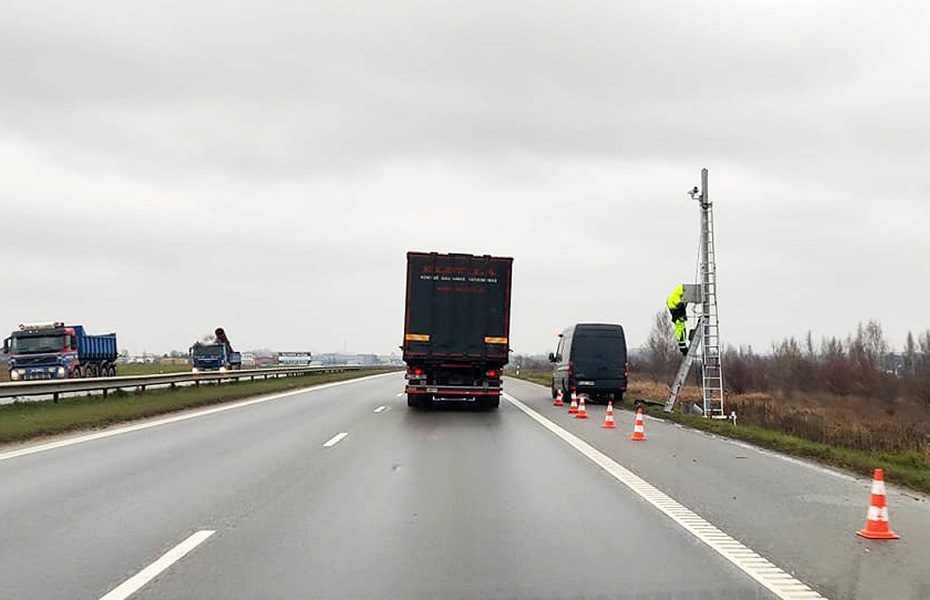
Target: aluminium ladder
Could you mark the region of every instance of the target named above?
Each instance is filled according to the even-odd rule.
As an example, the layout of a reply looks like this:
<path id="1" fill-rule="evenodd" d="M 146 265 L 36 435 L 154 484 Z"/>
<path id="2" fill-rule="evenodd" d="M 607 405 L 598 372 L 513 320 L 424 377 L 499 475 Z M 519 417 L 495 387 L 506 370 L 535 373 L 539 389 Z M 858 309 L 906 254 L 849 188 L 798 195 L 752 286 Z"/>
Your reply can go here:
<path id="1" fill-rule="evenodd" d="M 665 412 L 671 412 L 686 381 L 692 365 L 702 341 L 702 336 L 694 335 L 689 344 L 688 350 L 681 363 L 672 384 L 669 397 L 664 407 Z M 700 330 L 704 318 L 700 318 L 698 322 L 698 330 Z"/>
<path id="2" fill-rule="evenodd" d="M 702 169 L 702 191 L 696 198 L 700 201 L 701 213 L 701 271 L 702 313 L 697 335 L 702 336 L 702 391 L 704 415 L 711 418 L 725 418 L 723 387 L 723 369 L 720 348 L 717 300 L 713 207 L 708 197 L 708 169 Z"/>

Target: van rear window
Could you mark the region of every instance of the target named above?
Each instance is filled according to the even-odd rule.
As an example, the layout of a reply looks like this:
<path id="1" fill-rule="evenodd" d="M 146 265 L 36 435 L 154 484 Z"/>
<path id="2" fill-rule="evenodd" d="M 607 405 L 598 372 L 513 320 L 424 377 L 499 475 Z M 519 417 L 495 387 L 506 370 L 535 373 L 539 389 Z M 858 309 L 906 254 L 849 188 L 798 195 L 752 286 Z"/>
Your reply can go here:
<path id="1" fill-rule="evenodd" d="M 592 360 L 611 362 L 625 362 L 625 340 L 619 332 L 602 331 L 604 332 L 591 332 L 577 333 L 573 341 L 573 359 L 577 361 Z"/>

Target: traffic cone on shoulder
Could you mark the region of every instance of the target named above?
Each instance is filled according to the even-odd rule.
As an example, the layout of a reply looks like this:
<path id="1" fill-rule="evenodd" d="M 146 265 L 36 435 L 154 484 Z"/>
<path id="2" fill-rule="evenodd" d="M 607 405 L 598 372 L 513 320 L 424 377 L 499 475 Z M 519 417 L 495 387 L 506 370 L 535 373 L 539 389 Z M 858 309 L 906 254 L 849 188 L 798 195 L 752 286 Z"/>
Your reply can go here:
<path id="1" fill-rule="evenodd" d="M 576 414 L 578 411 L 578 402 L 576 393 L 572 391 L 571 397 L 571 401 L 568 412 L 571 414 Z"/>
<path id="2" fill-rule="evenodd" d="M 564 406 L 563 397 L 563 393 L 561 389 L 560 388 L 557 392 L 553 405 L 559 407 Z"/>
<path id="3" fill-rule="evenodd" d="M 644 418 L 642 409 L 640 406 L 637 410 L 633 433 L 630 439 L 633 441 L 645 441 L 646 439 L 644 431 Z"/>
<path id="4" fill-rule="evenodd" d="M 575 419 L 587 419 L 588 417 L 586 412 L 585 401 L 585 396 L 581 395 L 579 399 L 578 407 L 577 412 L 575 415 Z"/>
<path id="5" fill-rule="evenodd" d="M 871 490 L 871 499 L 867 514 L 866 527 L 856 532 L 859 536 L 869 539 L 899 539 L 899 536 L 890 530 L 889 516 L 886 504 L 885 488 L 882 469 L 875 468 Z"/>
<path id="6" fill-rule="evenodd" d="M 616 427 L 614 419 L 613 409 L 612 405 L 612 401 L 609 401 L 606 412 L 604 424 L 603 424 L 602 428 L 607 429 L 615 429 Z"/>

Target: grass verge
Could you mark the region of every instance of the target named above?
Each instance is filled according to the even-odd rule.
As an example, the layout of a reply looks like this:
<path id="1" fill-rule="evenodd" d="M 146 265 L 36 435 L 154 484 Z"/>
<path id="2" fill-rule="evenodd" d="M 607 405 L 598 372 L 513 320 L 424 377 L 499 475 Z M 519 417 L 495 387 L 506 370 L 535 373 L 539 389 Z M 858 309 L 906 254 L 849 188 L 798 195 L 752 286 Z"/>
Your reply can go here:
<path id="1" fill-rule="evenodd" d="M 119 423 L 183 410 L 232 401 L 254 396 L 303 388 L 319 384 L 353 379 L 392 371 L 390 369 L 363 370 L 338 373 L 319 373 L 250 382 L 232 382 L 219 385 L 209 384 L 171 389 L 152 389 L 143 393 L 129 392 L 112 392 L 106 399 L 100 395 L 63 399 L 57 405 L 51 401 L 21 402 L 0 406 L 0 444 L 12 443 L 65 432 L 103 427 Z"/>
<path id="2" fill-rule="evenodd" d="M 930 493 L 930 461 L 923 453 L 914 451 L 898 452 L 879 452 L 856 449 L 809 440 L 804 438 L 750 424 L 738 424 L 734 426 L 731 422 L 706 419 L 696 415 L 677 413 L 665 413 L 661 408 L 654 406 L 645 406 L 644 411 L 654 417 L 676 422 L 692 428 L 710 432 L 725 437 L 742 440 L 758 446 L 795 456 L 814 460 L 823 464 L 841 468 L 865 476 L 870 476 L 876 466 L 884 469 L 886 480 L 925 493 Z M 631 385 L 629 397 L 641 398 L 653 402 L 664 402 L 665 398 L 650 393 L 655 386 L 650 383 L 641 385 Z M 523 373 L 517 375 L 511 372 L 512 376 L 549 387 L 552 376 L 547 373 Z"/>

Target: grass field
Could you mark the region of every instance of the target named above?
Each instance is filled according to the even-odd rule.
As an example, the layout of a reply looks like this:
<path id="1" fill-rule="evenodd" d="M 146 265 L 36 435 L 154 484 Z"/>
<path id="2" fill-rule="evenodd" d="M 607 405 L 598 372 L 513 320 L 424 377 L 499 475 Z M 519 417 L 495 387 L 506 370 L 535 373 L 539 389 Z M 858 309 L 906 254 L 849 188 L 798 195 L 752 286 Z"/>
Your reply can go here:
<path id="1" fill-rule="evenodd" d="M 728 421 L 709 420 L 699 416 L 679 413 L 665 413 L 660 407 L 648 405 L 644 409 L 654 417 L 670 420 L 723 436 L 739 439 L 788 454 L 812 459 L 868 476 L 877 467 L 883 467 L 887 480 L 930 494 L 930 438 L 923 429 L 927 421 L 926 416 L 916 421 L 915 408 L 899 406 L 896 410 L 857 398 L 846 398 L 840 405 L 836 398 L 816 397 L 777 399 L 769 395 L 754 393 L 728 396 L 728 407 L 736 410 L 738 417 L 736 426 Z M 668 385 L 647 379 L 638 379 L 633 376 L 626 394 L 627 405 L 639 400 L 663 404 L 668 395 Z M 547 372 L 522 372 L 519 377 L 549 387 L 552 376 Z M 700 390 L 693 385 L 682 390 L 681 399 L 685 402 L 700 401 Z"/>
<path id="2" fill-rule="evenodd" d="M 187 365 L 136 364 L 127 364 L 123 365 L 117 365 L 117 375 L 121 376 L 144 375 L 183 372 L 190 372 L 191 366 Z"/>
<path id="3" fill-rule="evenodd" d="M 258 395 L 295 389 L 331 382 L 357 378 L 390 371 L 372 369 L 372 370 L 331 373 L 319 373 L 258 381 L 184 387 L 173 389 L 154 389 L 143 393 L 127 392 L 112 393 L 106 398 L 99 395 L 65 399 L 56 404 L 50 401 L 24 402 L 0 406 L 0 444 L 21 441 L 70 431 L 108 426 L 117 423 L 193 408 L 216 404 Z"/>

